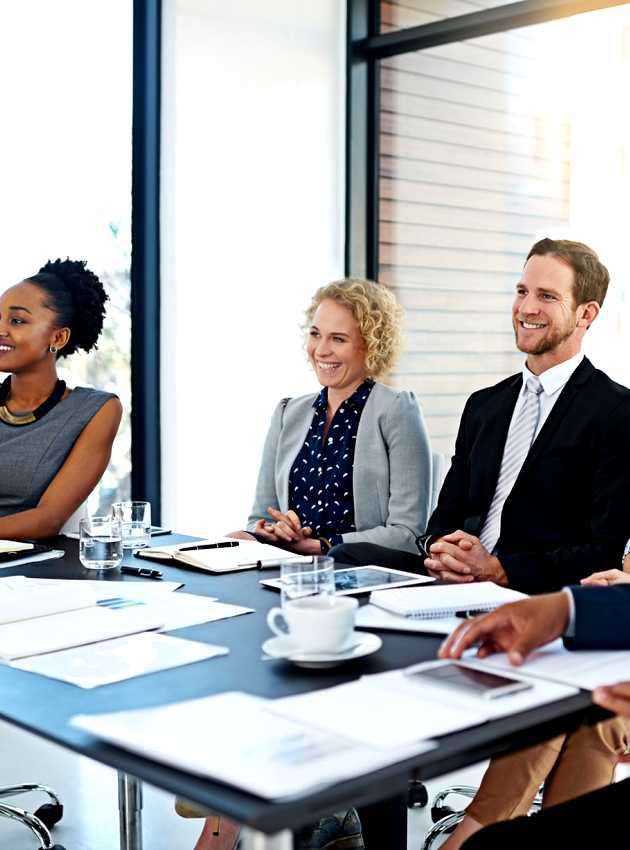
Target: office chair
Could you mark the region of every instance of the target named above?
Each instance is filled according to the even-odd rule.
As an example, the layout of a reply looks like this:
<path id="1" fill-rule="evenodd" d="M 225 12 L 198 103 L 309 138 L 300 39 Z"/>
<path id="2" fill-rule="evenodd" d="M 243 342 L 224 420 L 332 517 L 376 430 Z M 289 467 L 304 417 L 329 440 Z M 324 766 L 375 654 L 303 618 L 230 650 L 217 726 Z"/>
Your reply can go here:
<path id="1" fill-rule="evenodd" d="M 448 458 L 445 454 L 433 451 L 432 456 L 431 497 L 428 514 L 430 516 L 436 507 L 440 491 L 449 466 Z M 428 792 L 424 784 L 421 780 L 413 779 L 409 782 L 407 804 L 409 808 L 424 808 L 428 803 Z"/>
<path id="2" fill-rule="evenodd" d="M 434 825 L 428 832 L 422 845 L 422 850 L 431 850 L 433 843 L 438 837 L 442 837 L 451 832 L 461 823 L 465 815 L 466 807 L 459 809 L 454 809 L 449 806 L 445 805 L 445 800 L 452 795 L 457 795 L 473 799 L 478 789 L 473 786 L 452 786 L 437 793 L 433 801 L 431 809 L 431 817 Z M 533 801 L 528 814 L 532 814 L 539 811 L 542 806 L 542 785 Z"/>
<path id="3" fill-rule="evenodd" d="M 30 829 L 40 842 L 38 850 L 66 850 L 60 845 L 54 843 L 49 830 L 63 817 L 63 806 L 59 798 L 51 788 L 36 784 L 18 784 L 20 785 L 0 787 L 0 798 L 11 797 L 34 791 L 40 792 L 48 796 L 50 802 L 42 804 L 34 813 L 0 801 L 0 817 L 5 817 L 19 822 Z"/>
<path id="4" fill-rule="evenodd" d="M 64 525 L 59 531 L 59 535 L 64 535 L 78 537 L 80 520 L 88 516 L 88 503 L 86 499 L 68 519 Z"/>

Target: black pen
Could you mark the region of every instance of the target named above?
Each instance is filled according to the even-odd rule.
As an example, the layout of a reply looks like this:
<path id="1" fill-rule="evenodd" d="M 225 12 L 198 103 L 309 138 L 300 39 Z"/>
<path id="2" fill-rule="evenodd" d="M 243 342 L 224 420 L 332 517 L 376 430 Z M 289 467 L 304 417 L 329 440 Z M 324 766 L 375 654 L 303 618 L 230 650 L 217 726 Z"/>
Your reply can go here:
<path id="1" fill-rule="evenodd" d="M 179 552 L 184 552 L 198 550 L 225 548 L 231 548 L 239 545 L 239 541 L 222 541 L 222 542 L 200 545 L 195 545 L 178 549 Z"/>
<path id="2" fill-rule="evenodd" d="M 120 572 L 127 575 L 131 575 L 144 578 L 157 579 L 162 579 L 163 573 L 154 569 L 134 567 L 132 566 L 123 565 Z"/>
<path id="3" fill-rule="evenodd" d="M 457 611 L 455 614 L 456 617 L 464 619 L 470 619 L 483 614 L 490 613 L 485 609 L 472 609 L 468 610 Z"/>

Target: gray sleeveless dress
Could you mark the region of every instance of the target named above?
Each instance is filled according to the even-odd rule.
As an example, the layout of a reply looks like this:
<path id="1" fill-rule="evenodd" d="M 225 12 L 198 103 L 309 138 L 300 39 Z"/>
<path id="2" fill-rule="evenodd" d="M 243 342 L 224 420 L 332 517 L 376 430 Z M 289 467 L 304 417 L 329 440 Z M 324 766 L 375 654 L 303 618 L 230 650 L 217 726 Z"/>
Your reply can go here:
<path id="1" fill-rule="evenodd" d="M 5 516 L 36 507 L 41 497 L 65 461 L 81 432 L 107 400 L 116 396 L 109 393 L 84 387 L 76 387 L 67 398 L 60 402 L 42 418 L 28 425 L 15 427 L 0 421 L 0 516 Z"/>

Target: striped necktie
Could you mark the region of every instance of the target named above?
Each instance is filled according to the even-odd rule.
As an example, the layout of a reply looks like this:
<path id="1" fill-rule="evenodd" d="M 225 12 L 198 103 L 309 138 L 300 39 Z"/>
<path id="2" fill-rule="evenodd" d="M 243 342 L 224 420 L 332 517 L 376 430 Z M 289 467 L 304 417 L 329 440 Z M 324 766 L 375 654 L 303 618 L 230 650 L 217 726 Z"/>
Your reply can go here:
<path id="1" fill-rule="evenodd" d="M 509 433 L 505 444 L 501 466 L 495 492 L 480 537 L 480 541 L 487 551 L 492 553 L 499 539 L 501 526 L 501 517 L 504 504 L 512 489 L 524 462 L 534 438 L 540 415 L 540 404 L 539 397 L 543 389 L 539 379 L 533 376 L 527 379 L 525 399 Z"/>

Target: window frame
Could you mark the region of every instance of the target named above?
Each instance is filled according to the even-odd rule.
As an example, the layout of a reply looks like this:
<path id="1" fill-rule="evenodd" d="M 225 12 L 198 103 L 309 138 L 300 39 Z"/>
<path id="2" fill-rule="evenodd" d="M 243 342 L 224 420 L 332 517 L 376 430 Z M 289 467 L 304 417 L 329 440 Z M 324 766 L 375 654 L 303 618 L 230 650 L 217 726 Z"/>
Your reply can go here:
<path id="1" fill-rule="evenodd" d="M 162 0 L 133 0 L 133 108 L 132 125 L 131 326 L 131 384 L 132 400 L 131 423 L 131 498 L 151 501 L 153 523 L 160 524 L 161 512 L 160 321 L 160 146 L 161 110 Z"/>
<path id="2" fill-rule="evenodd" d="M 347 0 L 346 163 L 346 226 L 345 275 L 377 279 L 379 271 L 378 252 L 379 248 L 380 108 L 380 93 L 379 60 L 436 46 L 465 40 L 611 7 L 629 4 L 627 0 L 526 0 L 386 33 L 380 33 L 380 0 Z"/>

